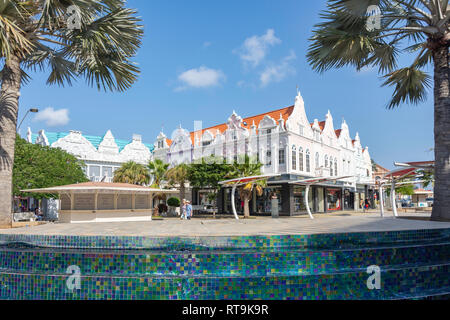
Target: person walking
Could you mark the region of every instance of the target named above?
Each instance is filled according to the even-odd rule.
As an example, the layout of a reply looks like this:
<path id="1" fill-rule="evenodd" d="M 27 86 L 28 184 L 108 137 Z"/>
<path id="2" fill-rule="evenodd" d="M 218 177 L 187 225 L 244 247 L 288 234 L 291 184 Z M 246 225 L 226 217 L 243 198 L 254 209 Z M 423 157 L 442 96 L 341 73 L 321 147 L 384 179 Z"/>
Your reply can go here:
<path id="1" fill-rule="evenodd" d="M 181 212 L 181 216 L 180 218 L 181 220 L 186 219 L 186 214 L 187 204 L 186 199 L 183 199 L 182 201 Z"/>
<path id="2" fill-rule="evenodd" d="M 370 200 L 366 198 L 364 202 L 364 212 L 365 214 L 368 210 L 370 206 Z"/>
<path id="3" fill-rule="evenodd" d="M 188 220 L 191 220 L 193 209 L 191 204 L 190 201 L 187 201 L 186 210 L 186 215 Z"/>

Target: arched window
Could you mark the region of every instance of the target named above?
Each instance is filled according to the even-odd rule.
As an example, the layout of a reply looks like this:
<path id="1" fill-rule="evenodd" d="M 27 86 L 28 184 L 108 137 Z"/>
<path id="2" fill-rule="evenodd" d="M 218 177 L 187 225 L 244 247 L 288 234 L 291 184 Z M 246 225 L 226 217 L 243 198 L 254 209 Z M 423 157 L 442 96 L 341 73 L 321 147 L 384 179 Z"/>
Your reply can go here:
<path id="1" fill-rule="evenodd" d="M 333 159 L 334 158 L 330 157 L 330 176 L 333 176 L 334 175 L 333 164 Z"/>
<path id="2" fill-rule="evenodd" d="M 327 168 L 328 166 L 328 157 L 329 156 L 325 155 L 324 167 Z"/>
<path id="3" fill-rule="evenodd" d="M 320 157 L 319 153 L 316 153 L 315 156 L 315 165 L 316 169 L 320 167 Z"/>
<path id="4" fill-rule="evenodd" d="M 304 171 L 304 157 L 303 148 L 300 147 L 299 150 L 299 171 Z"/>
<path id="5" fill-rule="evenodd" d="M 293 146 L 292 151 L 292 170 L 297 170 L 297 155 L 296 148 L 297 147 Z"/>
<path id="6" fill-rule="evenodd" d="M 310 151 L 308 150 L 306 150 L 306 172 L 309 172 L 307 173 L 311 172 L 310 159 Z"/>
<path id="7" fill-rule="evenodd" d="M 338 176 L 338 163 L 339 162 L 335 161 L 335 175 Z"/>

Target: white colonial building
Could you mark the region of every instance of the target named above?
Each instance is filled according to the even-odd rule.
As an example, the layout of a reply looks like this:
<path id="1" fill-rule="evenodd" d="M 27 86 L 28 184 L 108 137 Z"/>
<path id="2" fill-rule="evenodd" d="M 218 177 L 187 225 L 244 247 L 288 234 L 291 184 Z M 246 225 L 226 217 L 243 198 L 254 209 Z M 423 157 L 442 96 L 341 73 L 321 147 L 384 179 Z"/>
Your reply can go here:
<path id="1" fill-rule="evenodd" d="M 251 211 L 255 213 L 267 213 L 270 209 L 269 194 L 276 193 L 280 199 L 280 213 L 287 215 L 303 214 L 306 210 L 304 203 L 305 188 L 291 183 L 298 180 L 317 177 L 334 177 L 351 176 L 336 182 L 315 185 L 309 197 L 310 206 L 316 212 L 322 212 L 349 209 L 359 209 L 361 200 L 373 197 L 372 184 L 372 165 L 368 147 L 363 148 L 358 133 L 352 139 L 347 123 L 343 121 L 339 130 L 335 129 L 332 116 L 329 111 L 324 120 L 320 122 L 316 119 L 312 122 L 307 119 L 303 97 L 298 93 L 293 106 L 242 119 L 234 111 L 226 123 L 205 129 L 195 128 L 195 132 L 189 132 L 181 127 L 175 130 L 170 140 L 161 132 L 155 143 L 154 157 L 174 165 L 181 163 L 189 163 L 208 156 L 224 157 L 231 162 L 237 159 L 239 155 L 246 154 L 257 156 L 264 165 L 263 170 L 265 174 L 280 174 L 282 176 L 269 180 L 269 187 L 263 197 L 254 196 Z M 230 189 L 225 189 L 219 196 L 219 210 L 231 212 Z M 201 204 L 205 202 L 207 190 L 194 190 L 193 195 L 194 204 Z M 241 201 L 237 199 L 237 208 L 241 208 Z"/>
<path id="2" fill-rule="evenodd" d="M 153 145 L 143 143 L 140 135 L 133 135 L 132 140 L 123 140 L 115 139 L 110 130 L 103 137 L 83 135 L 80 131 L 71 131 L 68 133 L 53 133 L 42 130 L 37 134 L 33 134 L 29 127 L 27 137 L 28 142 L 56 148 L 60 148 L 75 156 L 84 162 L 86 166 L 84 169 L 86 174 L 91 181 L 97 182 L 102 181 L 111 183 L 115 172 L 125 162 L 132 161 L 143 164 L 147 164 L 152 158 Z"/>

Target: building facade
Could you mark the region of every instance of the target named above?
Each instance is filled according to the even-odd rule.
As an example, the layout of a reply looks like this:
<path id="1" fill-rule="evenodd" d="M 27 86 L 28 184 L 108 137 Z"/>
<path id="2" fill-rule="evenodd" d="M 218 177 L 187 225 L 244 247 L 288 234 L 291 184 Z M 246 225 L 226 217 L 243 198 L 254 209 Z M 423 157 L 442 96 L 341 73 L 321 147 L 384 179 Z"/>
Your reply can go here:
<path id="1" fill-rule="evenodd" d="M 374 196 L 373 185 L 372 165 L 368 147 L 363 148 L 358 132 L 352 139 L 347 122 L 343 121 L 339 130 L 335 129 L 331 112 L 325 116 L 325 120 L 319 122 L 316 118 L 312 123 L 308 120 L 302 95 L 298 93 L 293 106 L 246 118 L 239 117 L 234 111 L 227 122 L 213 127 L 203 129 L 197 124 L 194 132 L 190 132 L 180 127 L 174 131 L 170 140 L 164 133 L 160 133 L 155 142 L 154 157 L 174 165 L 182 163 L 191 163 L 204 157 L 213 156 L 225 158 L 231 163 L 239 158 L 241 154 L 257 157 L 264 165 L 262 170 L 264 174 L 278 174 L 278 177 L 270 179 L 262 197 L 254 195 L 250 207 L 253 214 L 268 214 L 271 210 L 270 195 L 277 194 L 279 201 L 279 210 L 282 215 L 306 214 L 305 198 L 305 186 L 293 183 L 300 180 L 318 177 L 329 177 L 333 178 L 346 177 L 333 182 L 314 185 L 308 199 L 310 207 L 316 212 L 325 212 L 345 210 L 357 210 L 361 208 L 361 201 Z M 231 213 L 231 189 L 223 189 L 218 196 L 219 212 Z M 193 204 L 205 204 L 209 190 L 193 190 Z M 236 196 L 236 207 L 242 212 L 242 201 Z"/>
<path id="2" fill-rule="evenodd" d="M 140 135 L 133 135 L 132 140 L 123 140 L 115 139 L 111 131 L 108 131 L 103 137 L 83 135 L 80 131 L 71 131 L 68 133 L 53 133 L 42 130 L 37 134 L 33 134 L 29 127 L 27 137 L 28 142 L 56 148 L 60 148 L 75 156 L 85 163 L 85 172 L 88 178 L 94 182 L 112 182 L 115 171 L 125 162 L 132 161 L 143 164 L 147 164 L 152 158 L 153 145 L 149 144 L 144 144 Z"/>

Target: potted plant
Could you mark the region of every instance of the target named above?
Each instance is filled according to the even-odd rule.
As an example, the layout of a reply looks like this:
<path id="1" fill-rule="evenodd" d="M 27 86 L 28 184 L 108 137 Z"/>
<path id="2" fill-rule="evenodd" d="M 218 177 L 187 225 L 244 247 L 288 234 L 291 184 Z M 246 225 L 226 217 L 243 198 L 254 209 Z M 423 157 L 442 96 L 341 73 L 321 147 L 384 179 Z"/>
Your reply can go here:
<path id="1" fill-rule="evenodd" d="M 176 197 L 172 197 L 168 199 L 167 204 L 169 207 L 169 214 L 173 216 L 175 216 L 177 215 L 176 210 L 176 208 L 179 208 L 181 203 L 180 201 L 181 200 Z"/>

